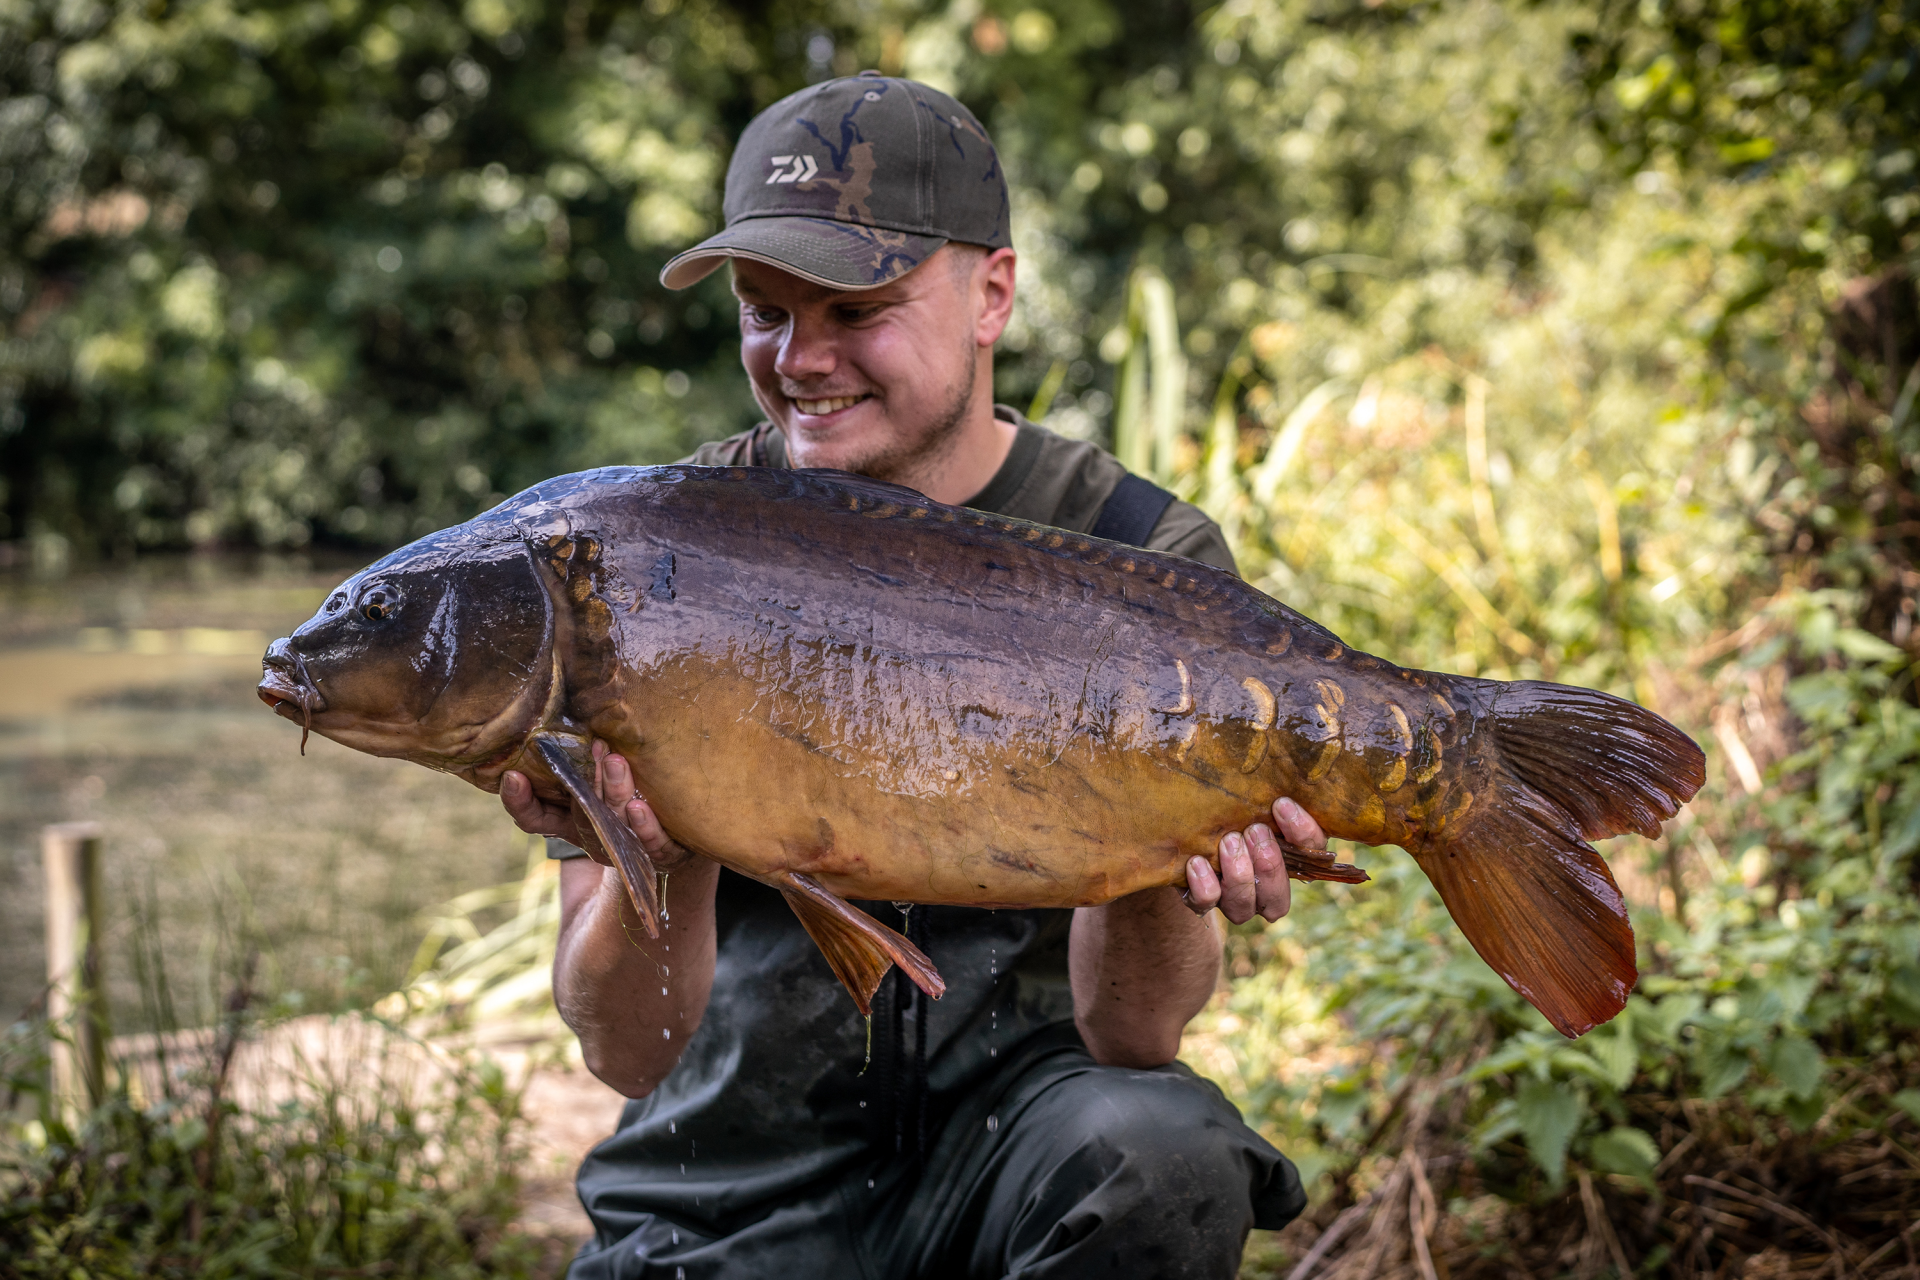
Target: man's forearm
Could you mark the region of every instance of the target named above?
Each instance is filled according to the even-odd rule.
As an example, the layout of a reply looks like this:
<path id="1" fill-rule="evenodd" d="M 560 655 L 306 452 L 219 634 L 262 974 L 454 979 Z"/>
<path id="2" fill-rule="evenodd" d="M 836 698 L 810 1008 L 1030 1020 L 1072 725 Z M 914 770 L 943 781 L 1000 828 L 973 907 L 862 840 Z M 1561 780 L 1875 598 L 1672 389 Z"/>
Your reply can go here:
<path id="1" fill-rule="evenodd" d="M 1218 978 L 1222 941 L 1212 917 L 1195 915 L 1183 902 L 1177 886 L 1143 891 L 1101 906 L 1076 909 L 1070 940 L 1070 975 L 1078 1027 L 1095 1061 L 1108 1065 L 1154 1068 L 1177 1057 L 1182 1030 L 1210 997 Z"/>
<path id="2" fill-rule="evenodd" d="M 586 1066 L 600 1079 L 628 1097 L 644 1097 L 670 1072 L 703 1016 L 711 990 L 715 959 L 714 895 L 719 866 L 698 858 L 670 876 L 667 917 L 659 940 L 649 938 L 635 915 L 617 871 L 580 859 L 563 864 L 561 935 L 555 958 L 554 994 L 561 1015 L 579 1037 Z"/>

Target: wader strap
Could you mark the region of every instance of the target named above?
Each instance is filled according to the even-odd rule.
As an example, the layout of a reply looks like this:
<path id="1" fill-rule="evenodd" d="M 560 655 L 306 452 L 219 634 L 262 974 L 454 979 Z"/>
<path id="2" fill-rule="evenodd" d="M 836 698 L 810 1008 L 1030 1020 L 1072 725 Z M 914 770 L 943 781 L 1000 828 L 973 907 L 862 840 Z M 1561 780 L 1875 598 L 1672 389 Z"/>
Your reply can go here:
<path id="1" fill-rule="evenodd" d="M 1174 500 L 1173 494 L 1136 475 L 1128 474 L 1119 483 L 1107 500 L 1090 532 L 1092 536 L 1143 548 L 1165 510 Z"/>

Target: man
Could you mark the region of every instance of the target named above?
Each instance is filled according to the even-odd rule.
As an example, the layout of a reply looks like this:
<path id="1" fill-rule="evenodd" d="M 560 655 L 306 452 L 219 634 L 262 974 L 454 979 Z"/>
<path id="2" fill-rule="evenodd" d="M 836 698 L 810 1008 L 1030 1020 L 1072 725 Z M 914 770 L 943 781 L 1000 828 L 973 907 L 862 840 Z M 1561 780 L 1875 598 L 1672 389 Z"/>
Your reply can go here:
<path id="1" fill-rule="evenodd" d="M 628 761 L 600 752 L 599 786 L 670 878 L 668 921 L 657 943 L 638 930 L 616 872 L 577 855 L 564 862 L 555 997 L 595 1074 L 631 1098 L 618 1132 L 586 1159 L 578 1183 L 597 1235 L 573 1265 L 574 1277 L 1231 1276 L 1250 1226 L 1283 1226 L 1305 1203 L 1293 1166 L 1248 1128 L 1218 1090 L 1174 1061 L 1183 1027 L 1215 988 L 1222 945 L 1212 909 L 1237 922 L 1286 913 L 1290 892 L 1279 845 L 1264 823 L 1222 839 L 1218 866 L 1193 858 L 1186 884 L 1073 911 L 903 907 L 905 932 L 930 954 L 950 988 L 932 1004 L 894 975 L 865 1025 L 779 894 L 680 849 L 636 794 Z M 992 403 L 992 349 L 1011 312 L 1015 274 L 1004 179 L 982 126 L 953 99 L 920 84 L 869 74 L 819 85 L 772 106 L 747 127 L 728 171 L 725 230 L 668 264 L 662 282 L 681 289 L 730 262 L 748 375 L 767 420 L 750 432 L 700 448 L 695 463 L 839 468 L 912 487 L 935 499 L 1123 539 L 1233 568 L 1219 530 L 1198 511 L 1135 479 L 1094 446 L 1063 439 Z M 573 841 L 571 815 L 541 806 L 519 774 L 506 775 L 502 800 L 523 828 Z M 1275 824 L 1296 845 L 1324 848 L 1324 835 L 1298 806 L 1279 800 Z M 754 778 L 739 778 L 740 804 L 751 806 Z"/>

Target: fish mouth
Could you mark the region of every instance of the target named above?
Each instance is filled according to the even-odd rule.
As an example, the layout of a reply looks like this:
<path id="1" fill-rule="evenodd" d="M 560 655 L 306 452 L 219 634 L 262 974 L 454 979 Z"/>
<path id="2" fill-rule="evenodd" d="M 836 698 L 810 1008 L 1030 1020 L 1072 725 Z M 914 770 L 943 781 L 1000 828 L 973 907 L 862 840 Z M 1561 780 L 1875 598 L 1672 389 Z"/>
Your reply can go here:
<path id="1" fill-rule="evenodd" d="M 302 724 L 301 754 L 304 755 L 314 714 L 326 710 L 326 703 L 307 674 L 303 658 L 288 647 L 287 652 L 294 670 L 291 676 L 270 660 L 277 655 L 271 655 L 256 690 L 258 697 L 278 715 Z"/>

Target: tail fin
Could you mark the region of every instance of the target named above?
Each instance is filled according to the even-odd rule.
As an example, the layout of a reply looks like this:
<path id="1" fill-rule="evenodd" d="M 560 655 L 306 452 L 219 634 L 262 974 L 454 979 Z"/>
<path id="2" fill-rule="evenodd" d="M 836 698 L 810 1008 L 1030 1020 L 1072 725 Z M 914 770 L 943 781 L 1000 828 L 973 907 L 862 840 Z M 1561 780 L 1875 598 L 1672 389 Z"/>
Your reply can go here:
<path id="1" fill-rule="evenodd" d="M 1619 1012 L 1637 979 L 1633 934 L 1622 896 L 1602 857 L 1586 842 L 1632 830 L 1651 837 L 1704 783 L 1704 755 L 1690 739 L 1659 717 L 1629 702 L 1590 690 L 1538 682 L 1503 685 L 1493 701 L 1490 718 L 1500 760 L 1496 795 L 1431 840 L 1416 856 L 1459 926 L 1485 961 L 1568 1037 L 1577 1036 Z"/>
<path id="2" fill-rule="evenodd" d="M 1693 797 L 1705 780 L 1705 757 L 1698 746 L 1672 724 L 1632 702 L 1589 689 L 1536 681 L 1517 681 L 1503 687 L 1494 702 L 1493 717 L 1502 758 L 1519 777 L 1571 816 L 1586 839 L 1602 839 L 1632 830 L 1650 839 L 1659 837 L 1662 823 Z"/>

